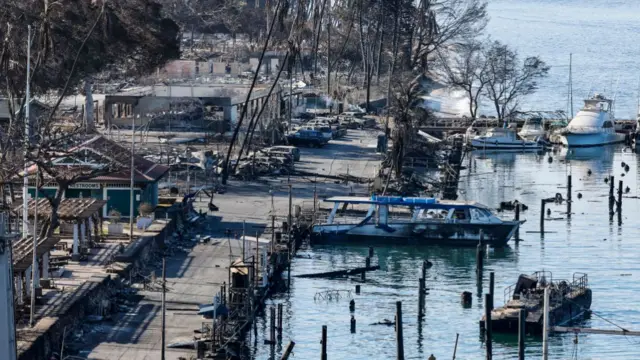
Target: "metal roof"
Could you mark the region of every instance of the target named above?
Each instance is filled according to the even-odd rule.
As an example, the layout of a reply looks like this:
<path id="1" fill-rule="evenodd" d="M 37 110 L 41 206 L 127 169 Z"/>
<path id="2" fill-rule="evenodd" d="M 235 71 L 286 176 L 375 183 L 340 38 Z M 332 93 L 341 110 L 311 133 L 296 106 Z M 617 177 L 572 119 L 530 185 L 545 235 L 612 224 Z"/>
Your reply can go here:
<path id="1" fill-rule="evenodd" d="M 70 221 L 83 220 L 88 218 L 95 214 L 101 214 L 101 209 L 108 201 L 91 198 L 66 198 L 61 201 L 58 208 L 58 215 L 60 220 Z M 38 201 L 38 213 L 43 219 L 51 216 L 51 207 L 48 199 L 44 198 L 40 198 Z M 29 217 L 33 217 L 35 214 L 35 200 L 31 199 L 28 204 L 28 209 Z M 22 213 L 22 204 L 13 209 L 17 213 Z"/>

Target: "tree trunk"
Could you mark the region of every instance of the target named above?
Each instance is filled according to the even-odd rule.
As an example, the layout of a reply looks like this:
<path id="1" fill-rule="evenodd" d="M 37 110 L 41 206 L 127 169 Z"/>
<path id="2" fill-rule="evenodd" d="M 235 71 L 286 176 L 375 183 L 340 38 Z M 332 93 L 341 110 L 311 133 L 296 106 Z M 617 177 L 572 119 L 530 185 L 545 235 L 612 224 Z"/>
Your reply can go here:
<path id="1" fill-rule="evenodd" d="M 95 128 L 94 117 L 94 104 L 93 100 L 92 91 L 93 79 L 90 77 L 86 77 L 84 80 L 85 104 L 85 114 L 84 112 L 85 120 L 85 129 L 86 133 L 92 133 Z"/>
<path id="2" fill-rule="evenodd" d="M 54 233 L 59 224 L 59 220 L 58 210 L 63 196 L 69 185 L 66 181 L 58 181 L 58 188 L 54 197 L 55 198 L 49 198 L 48 197 L 51 209 L 51 214 L 50 221 L 47 225 L 46 236 L 47 238 L 53 236 Z"/>
<path id="3" fill-rule="evenodd" d="M 376 86 L 380 86 L 380 77 L 382 61 L 383 42 L 384 36 L 384 30 L 381 30 L 379 45 L 377 53 L 378 59 L 377 57 L 376 76 Z"/>

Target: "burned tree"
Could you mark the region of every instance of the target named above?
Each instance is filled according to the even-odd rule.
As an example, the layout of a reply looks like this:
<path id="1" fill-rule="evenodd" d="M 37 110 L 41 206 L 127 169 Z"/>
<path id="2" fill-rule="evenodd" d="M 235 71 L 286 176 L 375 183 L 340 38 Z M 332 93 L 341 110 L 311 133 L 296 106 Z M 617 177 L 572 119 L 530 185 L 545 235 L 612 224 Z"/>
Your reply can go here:
<path id="1" fill-rule="evenodd" d="M 484 93 L 488 78 L 486 71 L 487 64 L 482 43 L 477 42 L 473 42 L 466 44 L 461 44 L 453 48 L 454 52 L 447 55 L 439 52 L 439 67 L 446 85 L 450 86 L 453 89 L 460 90 L 464 92 L 469 102 L 469 114 L 472 119 L 476 118 L 478 110 L 480 97 Z"/>
<path id="2" fill-rule="evenodd" d="M 538 88 L 538 80 L 545 78 L 548 74 L 549 68 L 544 61 L 537 57 L 528 57 L 521 63 L 517 52 L 506 45 L 496 41 L 489 45 L 485 52 L 486 62 L 486 92 L 487 98 L 493 103 L 499 121 L 507 121 L 517 110 L 519 106 L 519 102 L 522 98 L 535 92 Z"/>

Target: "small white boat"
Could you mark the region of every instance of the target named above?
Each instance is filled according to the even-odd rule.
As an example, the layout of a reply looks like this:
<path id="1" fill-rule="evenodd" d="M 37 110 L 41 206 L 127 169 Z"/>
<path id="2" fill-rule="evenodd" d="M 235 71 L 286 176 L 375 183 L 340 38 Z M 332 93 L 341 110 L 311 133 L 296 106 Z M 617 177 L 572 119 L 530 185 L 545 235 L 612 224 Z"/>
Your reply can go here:
<path id="1" fill-rule="evenodd" d="M 485 134 L 474 137 L 471 141 L 471 145 L 475 148 L 479 149 L 496 150 L 533 150 L 542 149 L 545 145 L 539 141 L 532 141 L 521 138 L 516 134 L 515 130 L 507 128 L 493 128 L 485 132 Z"/>
<path id="2" fill-rule="evenodd" d="M 611 109 L 613 101 L 599 94 L 595 94 L 592 98 L 585 100 L 584 106 L 561 132 L 561 140 L 562 144 L 568 147 L 578 147 L 597 146 L 624 142 L 625 138 L 623 134 L 619 134 L 616 132 L 613 118 L 611 114 Z"/>
<path id="3" fill-rule="evenodd" d="M 544 129 L 543 122 L 542 118 L 538 117 L 533 117 L 526 120 L 521 130 L 518 134 L 521 138 L 528 140 L 534 141 L 537 139 L 545 137 L 546 133 Z"/>
<path id="4" fill-rule="evenodd" d="M 482 135 L 487 131 L 493 128 L 499 127 L 500 125 L 497 119 L 493 118 L 484 118 L 480 119 L 474 120 L 465 133 L 466 142 L 470 143 L 475 136 Z"/>

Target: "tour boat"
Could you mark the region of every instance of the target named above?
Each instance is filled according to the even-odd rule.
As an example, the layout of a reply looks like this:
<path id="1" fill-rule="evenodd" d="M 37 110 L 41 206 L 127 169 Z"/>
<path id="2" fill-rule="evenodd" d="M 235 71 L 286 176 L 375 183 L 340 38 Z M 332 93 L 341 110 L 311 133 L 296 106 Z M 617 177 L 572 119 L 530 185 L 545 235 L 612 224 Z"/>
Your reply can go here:
<path id="1" fill-rule="evenodd" d="M 529 334 L 541 334 L 543 329 L 544 301 L 544 289 L 549 287 L 549 327 L 563 326 L 578 318 L 589 311 L 592 301 L 592 292 L 588 285 L 588 278 L 586 273 L 574 273 L 572 281 L 553 279 L 550 271 L 540 271 L 530 275 L 523 274 L 519 276 L 517 283 L 510 286 L 504 292 L 505 302 L 504 306 L 491 310 L 491 332 L 518 334 L 519 316 L 520 309 L 525 311 L 525 332 Z M 485 316 L 480 321 L 480 327 L 485 328 Z"/>
<path id="2" fill-rule="evenodd" d="M 538 117 L 533 117 L 526 120 L 521 130 L 518 134 L 521 138 L 528 140 L 534 141 L 541 138 L 545 137 L 546 133 L 544 129 L 543 122 L 542 118 Z"/>
<path id="3" fill-rule="evenodd" d="M 584 100 L 585 104 L 584 106 L 561 132 L 561 138 L 562 144 L 568 147 L 578 147 L 597 146 L 624 142 L 625 136 L 616 132 L 613 118 L 611 112 L 613 101 L 599 94 L 596 94 L 589 99 Z"/>
<path id="4" fill-rule="evenodd" d="M 524 139 L 519 137 L 513 129 L 507 128 L 493 128 L 488 130 L 482 135 L 476 136 L 471 140 L 471 144 L 474 148 L 492 150 L 533 150 L 542 149 L 544 146 L 543 142 L 538 140 L 534 141 Z"/>
<path id="5" fill-rule="evenodd" d="M 351 243 L 368 244 L 378 242 L 422 244 L 436 244 L 458 246 L 477 246 L 479 242 L 496 247 L 504 246 L 520 226 L 521 221 L 506 221 L 496 217 L 488 207 L 474 202 L 449 201 L 430 198 L 375 196 L 370 197 L 332 197 L 323 201 L 333 204 L 333 208 L 325 221 L 320 221 L 312 227 L 311 238 L 312 244 L 342 243 Z"/>

